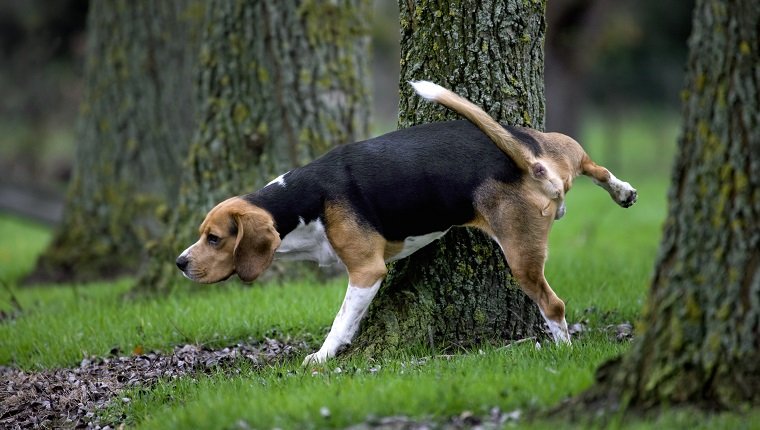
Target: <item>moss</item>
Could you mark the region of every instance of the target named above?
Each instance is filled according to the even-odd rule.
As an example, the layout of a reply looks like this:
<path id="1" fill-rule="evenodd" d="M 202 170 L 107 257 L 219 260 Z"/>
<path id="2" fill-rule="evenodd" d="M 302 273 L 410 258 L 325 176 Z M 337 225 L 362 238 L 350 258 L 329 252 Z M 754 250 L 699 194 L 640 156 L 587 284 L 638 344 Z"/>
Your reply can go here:
<path id="1" fill-rule="evenodd" d="M 532 118 L 530 114 L 526 109 L 524 112 L 523 110 L 523 116 L 522 116 L 524 123 L 525 126 L 530 127 L 532 126 Z"/>
<path id="2" fill-rule="evenodd" d="M 236 124 L 242 124 L 245 120 L 249 118 L 250 114 L 250 111 L 246 105 L 240 102 L 236 102 L 233 113 L 233 118 Z"/>
<path id="3" fill-rule="evenodd" d="M 670 323 L 668 328 L 668 332 L 670 339 L 668 347 L 669 347 L 670 351 L 679 351 L 683 347 L 684 341 L 684 334 L 681 319 L 676 315 L 672 315 L 670 319 Z"/>
<path id="4" fill-rule="evenodd" d="M 701 73 L 700 73 L 695 76 L 694 81 L 694 87 L 697 93 L 702 93 L 705 87 L 706 83 L 706 78 L 705 74 Z"/>
<path id="5" fill-rule="evenodd" d="M 262 66 L 263 67 L 259 67 L 257 71 L 257 75 L 259 82 L 263 84 L 267 84 L 268 83 L 270 79 L 269 72 L 266 68 Z"/>
<path id="6" fill-rule="evenodd" d="M 734 172 L 734 187 L 737 193 L 742 193 L 746 190 L 749 185 L 749 178 L 746 174 L 738 170 Z"/>
<path id="7" fill-rule="evenodd" d="M 685 310 L 686 308 L 686 318 L 691 321 L 699 321 L 702 317 L 702 311 L 698 302 L 693 294 L 689 293 L 686 297 Z"/>
<path id="8" fill-rule="evenodd" d="M 369 30 L 364 15 L 368 9 L 368 2 L 360 2 L 358 7 L 353 7 L 349 4 L 343 4 L 339 6 L 331 2 L 312 0 L 305 0 L 300 5 L 297 12 L 300 18 L 305 24 L 305 33 L 310 45 L 317 46 L 321 44 L 330 43 L 343 48 L 354 37 L 367 35 Z M 325 24 L 329 22 L 329 32 L 325 28 Z"/>
<path id="9" fill-rule="evenodd" d="M 743 55 L 750 55 L 751 53 L 751 49 L 750 45 L 746 40 L 742 40 L 739 45 L 739 52 Z"/>

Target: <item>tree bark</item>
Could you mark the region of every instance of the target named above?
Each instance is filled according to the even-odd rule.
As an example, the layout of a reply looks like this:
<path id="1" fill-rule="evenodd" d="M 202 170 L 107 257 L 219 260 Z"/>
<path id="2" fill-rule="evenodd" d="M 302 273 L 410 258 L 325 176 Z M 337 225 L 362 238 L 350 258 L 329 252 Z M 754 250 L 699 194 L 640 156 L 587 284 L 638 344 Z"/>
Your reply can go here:
<path id="1" fill-rule="evenodd" d="M 143 0 L 122 2 L 92 2 L 88 20 L 88 49 L 85 67 L 85 92 L 77 131 L 78 141 L 75 170 L 67 194 L 63 221 L 51 244 L 39 259 L 30 281 L 65 281 L 107 278 L 135 270 L 139 263 L 144 241 L 160 233 L 167 209 L 174 203 L 182 157 L 186 150 L 194 123 L 192 76 L 199 38 L 196 33 L 200 26 L 204 5 L 202 1 L 179 0 L 161 1 Z"/>
<path id="2" fill-rule="evenodd" d="M 493 1 L 401 0 L 401 63 L 399 128 L 423 123 L 461 118 L 444 108 L 415 96 L 407 81 L 423 79 L 433 81 L 451 89 L 480 105 L 496 119 L 511 124 L 542 128 L 544 119 L 543 46 L 545 27 L 543 1 Z M 360 332 L 352 345 L 353 353 L 372 355 L 422 345 L 441 350 L 464 348 L 484 342 L 500 342 L 542 334 L 543 320 L 535 304 L 517 288 L 501 251 L 495 243 L 479 231 L 455 227 L 441 239 L 391 266 L 389 274 L 369 310 Z"/>
<path id="3" fill-rule="evenodd" d="M 600 368 L 598 385 L 586 394 L 585 399 L 601 401 L 603 408 L 618 405 L 646 408 L 664 404 L 688 403 L 706 407 L 735 409 L 760 402 L 760 237 L 760 26 L 760 10 L 754 0 L 698 0 L 695 7 L 685 88 L 683 92 L 682 128 L 669 197 L 669 211 L 647 305 L 641 326 L 642 334 L 625 357 Z"/>
<path id="4" fill-rule="evenodd" d="M 183 278 L 173 263 L 178 254 L 197 239 L 197 228 L 208 210 L 223 199 L 256 190 L 280 174 L 310 161 L 335 145 L 356 141 L 368 134 L 369 99 L 366 83 L 368 72 L 368 15 L 370 8 L 367 0 L 343 0 L 336 3 L 307 0 L 273 0 L 234 2 L 218 0 L 211 3 L 201 51 L 199 88 L 201 120 L 187 158 L 179 202 L 168 234 L 151 248 L 149 261 L 139 280 L 139 288 L 147 290 L 166 290 Z"/>

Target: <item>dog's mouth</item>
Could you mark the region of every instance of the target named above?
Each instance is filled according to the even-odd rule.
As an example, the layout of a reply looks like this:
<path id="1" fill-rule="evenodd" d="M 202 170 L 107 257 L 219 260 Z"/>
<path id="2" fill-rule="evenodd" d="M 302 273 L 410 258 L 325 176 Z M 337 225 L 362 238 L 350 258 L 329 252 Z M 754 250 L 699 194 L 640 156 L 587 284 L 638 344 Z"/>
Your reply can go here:
<path id="1" fill-rule="evenodd" d="M 207 279 L 207 274 L 205 270 L 199 269 L 188 269 L 182 271 L 183 276 L 192 281 L 203 284 L 211 284 L 221 282 L 228 280 L 231 276 L 235 274 L 235 271 L 232 272 L 218 279 Z"/>

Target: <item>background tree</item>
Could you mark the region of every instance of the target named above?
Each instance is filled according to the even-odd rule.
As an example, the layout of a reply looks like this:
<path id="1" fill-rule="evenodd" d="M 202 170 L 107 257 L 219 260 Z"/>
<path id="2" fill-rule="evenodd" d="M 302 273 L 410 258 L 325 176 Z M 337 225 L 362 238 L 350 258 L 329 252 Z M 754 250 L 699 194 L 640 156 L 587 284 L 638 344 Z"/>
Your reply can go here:
<path id="1" fill-rule="evenodd" d="M 740 408 L 748 403 L 757 405 L 760 400 L 760 229 L 760 76 L 757 69 L 760 58 L 760 9 L 753 0 L 698 0 L 694 12 L 685 89 L 683 93 L 682 129 L 669 197 L 669 212 L 639 337 L 627 355 L 602 367 L 598 373 L 599 383 L 582 400 L 599 401 L 606 407 L 620 404 L 645 408 L 663 404 L 691 403 L 712 408 Z"/>
<path id="2" fill-rule="evenodd" d="M 356 141 L 368 134 L 369 99 L 365 81 L 368 75 L 368 23 L 369 5 L 366 0 L 343 0 L 335 3 L 304 0 L 274 0 L 233 2 L 218 0 L 211 2 L 201 50 L 199 89 L 201 119 L 186 162 L 179 204 L 169 232 L 154 247 L 139 283 L 142 289 L 163 290 L 182 278 L 173 263 L 178 254 L 197 239 L 197 228 L 208 210 L 223 199 L 257 190 L 278 175 L 306 163 L 335 145 Z"/>
<path id="3" fill-rule="evenodd" d="M 196 52 L 196 31 L 203 13 L 203 3 L 186 0 L 156 1 L 149 0 L 131 1 L 124 0 L 113 3 L 93 2 L 88 19 L 88 44 L 85 71 L 85 95 L 80 111 L 76 164 L 67 195 L 64 218 L 51 244 L 41 256 L 29 279 L 34 281 L 85 280 L 113 276 L 135 270 L 139 263 L 144 241 L 161 231 L 162 217 L 178 187 L 177 176 L 194 121 L 194 111 L 191 73 Z"/>
<path id="4" fill-rule="evenodd" d="M 434 81 L 467 97 L 500 121 L 542 129 L 544 119 L 543 46 L 545 27 L 543 2 L 465 0 L 460 2 L 426 0 L 411 2 L 401 0 L 399 4 L 401 27 L 401 59 L 399 128 L 430 122 L 461 118 L 438 105 L 427 102 L 415 95 L 408 81 L 423 79 Z M 536 306 L 515 285 L 501 251 L 494 242 L 479 231 L 456 227 L 440 240 L 393 265 L 352 347 L 368 355 L 420 344 L 443 348 L 464 347 L 486 341 L 501 341 L 535 335 L 541 332 L 543 321 Z"/>

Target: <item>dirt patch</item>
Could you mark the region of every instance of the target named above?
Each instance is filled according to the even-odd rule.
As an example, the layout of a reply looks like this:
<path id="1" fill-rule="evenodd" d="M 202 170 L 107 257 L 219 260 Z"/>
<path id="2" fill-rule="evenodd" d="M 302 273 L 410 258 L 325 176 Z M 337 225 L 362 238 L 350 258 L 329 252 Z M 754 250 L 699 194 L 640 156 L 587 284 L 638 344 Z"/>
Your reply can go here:
<path id="1" fill-rule="evenodd" d="M 97 412 L 113 400 L 130 401 L 118 397 L 124 389 L 135 386 L 150 386 L 161 378 L 170 379 L 197 372 L 208 372 L 215 368 L 232 366 L 243 359 L 254 365 L 261 365 L 288 358 L 305 349 L 305 344 L 283 342 L 271 339 L 260 342 L 243 343 L 217 350 L 195 345 L 178 346 L 170 353 L 153 352 L 136 356 L 119 356 L 116 350 L 113 357 L 84 359 L 77 368 L 49 370 L 40 372 L 26 372 L 0 365 L 0 428 L 16 429 L 31 428 L 88 428 L 97 429 L 102 427 Z"/>

